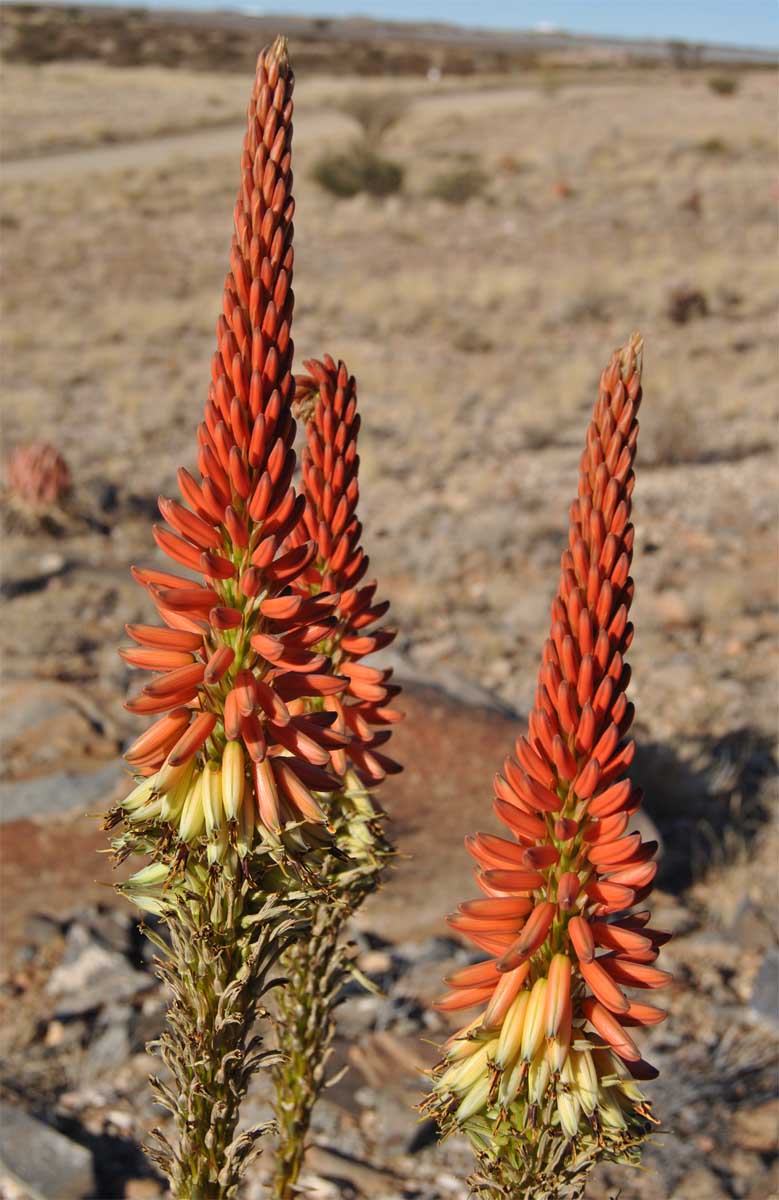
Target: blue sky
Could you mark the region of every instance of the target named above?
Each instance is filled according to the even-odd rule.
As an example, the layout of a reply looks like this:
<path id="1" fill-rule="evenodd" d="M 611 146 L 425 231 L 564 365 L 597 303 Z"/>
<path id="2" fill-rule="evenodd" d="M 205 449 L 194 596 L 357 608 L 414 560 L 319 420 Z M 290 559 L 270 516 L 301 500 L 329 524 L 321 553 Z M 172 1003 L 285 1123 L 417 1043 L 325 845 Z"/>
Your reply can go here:
<path id="1" fill-rule="evenodd" d="M 572 31 L 655 38 L 674 38 L 767 47 L 779 46 L 779 7 L 776 0 L 479 0 L 294 0 L 268 0 L 264 3 L 250 2 L 252 8 L 270 12 L 327 15 L 358 14 L 403 20 L 446 20 L 472 26 L 514 28 L 552 25 Z M 212 7 L 231 7 L 227 2 Z"/>

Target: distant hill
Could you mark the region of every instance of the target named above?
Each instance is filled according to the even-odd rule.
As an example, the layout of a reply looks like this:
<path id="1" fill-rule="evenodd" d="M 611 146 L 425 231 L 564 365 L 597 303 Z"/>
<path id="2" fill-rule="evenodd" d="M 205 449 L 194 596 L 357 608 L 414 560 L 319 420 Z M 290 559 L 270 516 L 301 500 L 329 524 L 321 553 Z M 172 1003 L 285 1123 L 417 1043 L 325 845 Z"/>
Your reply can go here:
<path id="1" fill-rule="evenodd" d="M 0 28 L 0 52 L 7 61 L 34 63 L 80 59 L 98 60 L 116 66 L 158 65 L 215 70 L 251 70 L 259 46 L 281 30 L 288 34 L 297 67 L 308 72 L 364 74 L 426 74 L 433 71 L 446 75 L 503 74 L 544 65 L 579 67 L 672 65 L 689 69 L 716 64 L 732 67 L 775 64 L 775 55 L 769 51 L 670 41 L 634 40 L 576 35 L 559 32 L 474 30 L 447 24 L 380 21 L 363 18 L 317 18 L 217 12 L 194 12 L 82 5 L 3 4 Z"/>

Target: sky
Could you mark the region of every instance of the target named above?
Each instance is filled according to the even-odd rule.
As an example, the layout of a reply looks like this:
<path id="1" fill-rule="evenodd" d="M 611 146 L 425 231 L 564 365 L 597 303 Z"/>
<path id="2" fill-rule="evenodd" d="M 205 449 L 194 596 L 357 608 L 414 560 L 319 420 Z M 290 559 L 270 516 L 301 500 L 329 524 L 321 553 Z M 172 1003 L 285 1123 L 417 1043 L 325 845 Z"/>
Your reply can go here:
<path id="1" fill-rule="evenodd" d="M 779 3 L 775 0 L 188 0 L 145 0 L 152 6 L 173 6 L 182 8 L 239 9 L 271 13 L 332 16 L 361 15 L 386 19 L 447 21 L 470 26 L 512 29 L 545 28 L 551 26 L 574 32 L 621 36 L 715 42 L 758 47 L 779 47 Z"/>

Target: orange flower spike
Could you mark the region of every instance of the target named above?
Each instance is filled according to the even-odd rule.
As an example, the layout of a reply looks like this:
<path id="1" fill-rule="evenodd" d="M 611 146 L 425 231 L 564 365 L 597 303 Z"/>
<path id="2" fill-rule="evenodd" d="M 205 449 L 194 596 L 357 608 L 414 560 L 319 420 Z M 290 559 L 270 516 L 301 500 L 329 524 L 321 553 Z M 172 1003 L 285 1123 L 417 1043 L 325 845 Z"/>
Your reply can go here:
<path id="1" fill-rule="evenodd" d="M 335 594 L 338 598 L 332 614 L 333 622 L 329 644 L 334 668 L 346 678 L 342 696 L 327 705 L 336 713 L 339 723 L 353 731 L 347 750 L 335 749 L 332 753 L 333 768 L 342 776 L 350 759 L 364 785 L 376 784 L 399 767 L 376 748 L 388 735 L 374 733 L 374 727 L 391 725 L 399 714 L 382 706 L 399 691 L 390 681 L 392 672 L 365 665 L 358 660 L 392 643 L 395 631 L 374 626 L 387 612 L 388 604 L 375 602 L 375 582 L 360 584 L 370 563 L 360 544 L 362 528 L 356 513 L 359 498 L 357 438 L 360 426 L 355 381 L 343 363 L 326 356 L 323 361 L 309 360 L 305 364 L 308 374 L 297 379 L 295 411 L 305 422 L 306 444 L 302 456 L 302 481 L 306 504 L 303 520 L 288 538 L 292 546 L 309 538 L 317 544 L 317 557 L 303 577 L 309 588 Z"/>
<path id="2" fill-rule="evenodd" d="M 194 761 L 193 788 L 208 765 L 220 771 L 226 744 L 236 743 L 241 752 L 231 751 L 226 799 L 229 818 L 237 826 L 243 805 L 253 806 L 252 821 L 240 823 L 243 831 L 253 829 L 255 815 L 276 834 L 287 819 L 322 821 L 321 809 L 295 771 L 294 764 L 324 766 L 330 758 L 310 730 L 297 729 L 284 704 L 292 698 L 318 698 L 349 685 L 326 674 L 328 657 L 307 647 L 321 640 L 333 620 L 333 598 L 321 593 L 308 610 L 288 589 L 300 586 L 317 552 L 314 544 L 296 533 L 306 502 L 292 491 L 295 425 L 291 411 L 295 387 L 292 371 L 293 251 L 291 148 L 293 79 L 282 38 L 260 54 L 247 116 L 230 259 L 203 423 L 198 430 L 200 479 L 180 470 L 181 501 L 160 497 L 159 510 L 168 527 L 154 526 L 154 540 L 167 557 L 199 574 L 199 581 L 156 570 L 133 572 L 156 604 L 166 627 L 130 626 L 128 632 L 141 648 L 121 652 L 131 666 L 159 673 L 128 706 L 132 712 L 162 714 L 158 723 L 136 740 L 127 759 L 152 777 L 152 790 L 162 795 L 177 783 L 176 772 Z M 358 581 L 362 558 L 354 543 L 355 523 L 343 505 L 333 513 L 342 580 Z M 345 447 L 338 478 L 349 467 L 344 496 L 356 497 L 356 456 Z M 201 825 L 190 804 L 181 806 L 190 843 Z M 293 765 L 272 770 L 256 766 L 279 752 Z M 323 774 L 317 779 L 317 791 L 334 791 L 337 781 Z M 357 433 L 352 398 L 340 414 Z M 211 844 L 208 854 L 222 856 L 227 843 Z M 390 689 L 373 687 L 374 699 L 387 699 Z M 345 560 L 341 543 L 351 548 Z"/>
<path id="3" fill-rule="evenodd" d="M 572 1158 L 633 1160 L 648 1128 L 648 1107 L 625 1063 L 638 1064 L 641 1055 L 627 1028 L 662 1021 L 664 1010 L 632 1000 L 630 990 L 663 987 L 671 977 L 653 964 L 664 937 L 645 929 L 648 913 L 614 917 L 645 897 L 654 877 L 656 846 L 628 827 L 642 797 L 627 776 L 635 745 L 625 737 L 634 714 L 625 694 L 631 672 L 624 659 L 634 634 L 628 618 L 634 589 L 629 573 L 634 538 L 630 517 L 643 344 L 636 335 L 603 371 L 581 461 L 578 494 L 570 510 L 570 529 L 528 729 L 495 778 L 495 811 L 513 841 L 481 833 L 465 839 L 479 866 L 477 881 L 489 899 L 462 905 L 449 924 L 491 956 L 473 974 L 481 983 L 447 997 L 446 1009 L 481 1005 L 481 1014 L 470 1027 L 474 1055 L 486 1036 L 499 1038 L 494 1076 L 473 1079 L 465 1122 L 460 1094 L 447 1095 L 446 1074 L 439 1075 L 427 1104 L 446 1131 L 458 1127 L 472 1133 L 483 1169 L 510 1194 L 557 1194 L 559 1156 L 549 1153 L 549 1170 L 531 1147 L 527 1156 L 514 1153 L 516 1139 L 537 1143 L 544 1121 L 527 1113 L 556 1112 L 555 1123 L 545 1132 L 570 1142 Z M 641 1078 L 651 1078 L 652 1068 L 644 1065 Z"/>

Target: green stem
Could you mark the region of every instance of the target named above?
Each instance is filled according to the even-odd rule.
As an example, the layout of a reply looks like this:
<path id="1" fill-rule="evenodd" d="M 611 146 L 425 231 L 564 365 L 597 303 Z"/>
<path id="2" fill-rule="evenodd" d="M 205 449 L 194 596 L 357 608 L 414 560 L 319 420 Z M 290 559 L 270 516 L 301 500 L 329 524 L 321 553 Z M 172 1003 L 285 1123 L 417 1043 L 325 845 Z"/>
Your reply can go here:
<path id="1" fill-rule="evenodd" d="M 324 1074 L 335 1032 L 334 1006 L 347 969 L 346 948 L 338 945 L 338 938 L 348 913 L 348 906 L 331 901 L 317 905 L 310 934 L 287 950 L 282 961 L 288 983 L 280 994 L 278 1014 L 278 1047 L 282 1057 L 275 1069 L 277 1127 L 276 1170 L 271 1193 L 273 1200 L 293 1200 L 297 1193 L 296 1185 L 303 1163 L 313 1107 L 324 1085 Z"/>
<path id="2" fill-rule="evenodd" d="M 338 941 L 346 920 L 378 885 L 381 871 L 392 852 L 381 830 L 381 815 L 351 769 L 344 778 L 344 791 L 330 799 L 334 845 L 338 854 L 326 850 L 320 864 L 319 882 L 323 892 L 308 909 L 310 921 L 305 938 L 289 946 L 282 961 L 287 983 L 279 993 L 277 1041 L 280 1058 L 274 1070 L 278 1135 L 276 1171 L 271 1194 L 274 1200 L 293 1200 L 304 1158 L 313 1107 L 325 1084 L 325 1070 L 331 1051 L 336 1025 L 334 1012 L 341 987 L 349 971 L 349 949 Z"/>
<path id="3" fill-rule="evenodd" d="M 259 1126 L 236 1134 L 242 1101 L 254 1070 L 273 1064 L 277 1055 L 263 1050 L 261 1037 L 251 1035 L 257 1018 L 267 1015 L 261 1001 L 274 982 L 269 977 L 271 968 L 300 928 L 286 912 L 274 906 L 274 898 L 247 881 L 231 880 L 223 874 L 201 872 L 197 879 L 171 899 L 164 914 L 171 941 L 170 948 L 154 933 L 149 934 L 165 955 L 156 961 L 159 974 L 172 994 L 166 1029 L 154 1047 L 173 1077 L 168 1085 L 157 1077 L 151 1080 L 157 1100 L 174 1114 L 178 1142 L 174 1148 L 157 1129 L 153 1133 L 162 1149 L 148 1152 L 167 1174 L 173 1195 L 181 1200 L 230 1200 L 235 1197 L 244 1167 L 256 1152 L 258 1140 L 269 1126 Z"/>

